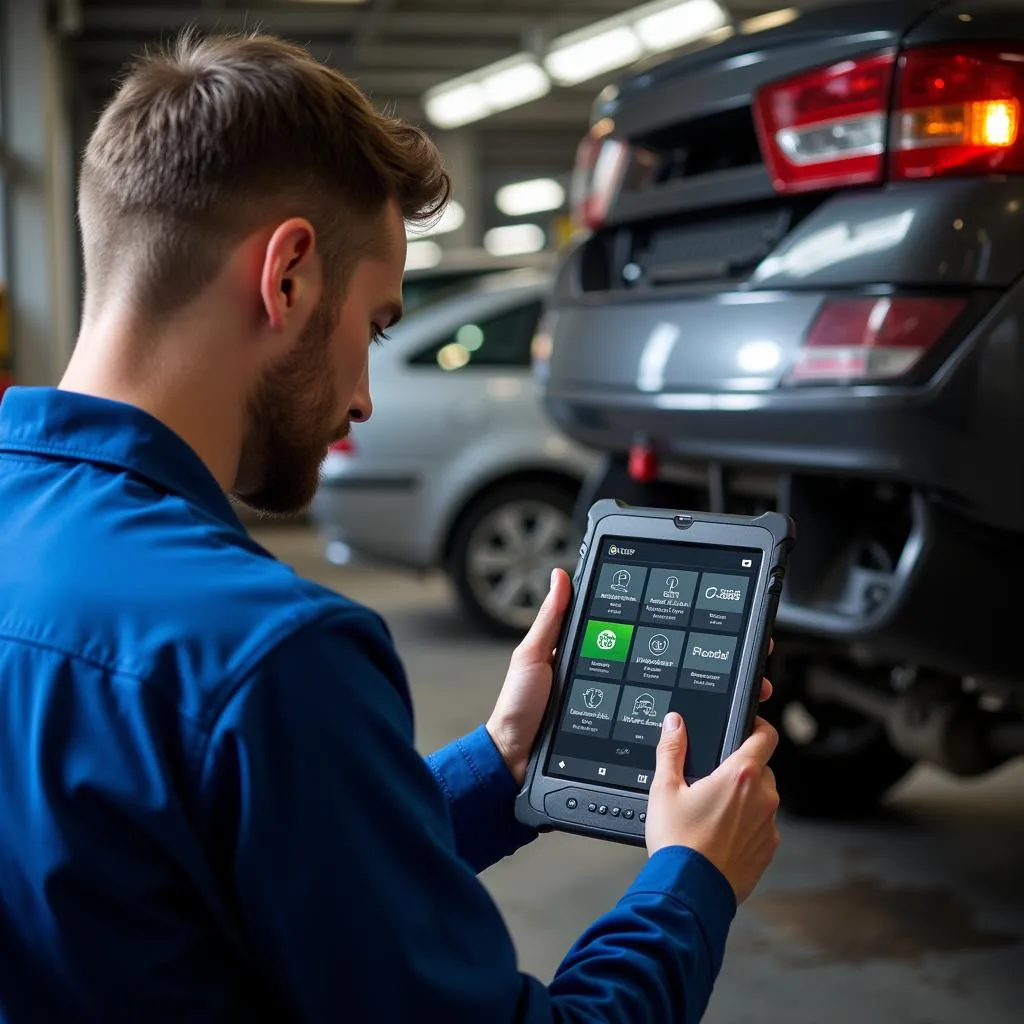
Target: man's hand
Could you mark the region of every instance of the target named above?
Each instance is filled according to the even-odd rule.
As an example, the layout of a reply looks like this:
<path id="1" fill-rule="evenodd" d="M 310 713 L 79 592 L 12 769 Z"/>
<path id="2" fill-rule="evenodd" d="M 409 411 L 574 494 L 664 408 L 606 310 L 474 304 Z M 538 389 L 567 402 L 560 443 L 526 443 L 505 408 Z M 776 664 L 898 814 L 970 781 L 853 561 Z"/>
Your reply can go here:
<path id="1" fill-rule="evenodd" d="M 493 712 L 485 727 L 518 784 L 522 786 L 531 750 L 541 724 L 551 689 L 553 656 L 562 622 L 571 594 L 569 575 L 557 568 L 552 574 L 551 588 L 530 630 L 513 653 L 507 675 Z"/>
<path id="2" fill-rule="evenodd" d="M 678 845 L 697 850 L 709 859 L 730 882 L 738 902 L 743 902 L 750 894 L 774 855 L 779 839 L 774 817 L 779 804 L 774 775 L 767 764 L 778 742 L 778 734 L 772 726 L 758 717 L 753 732 L 743 745 L 708 776 L 688 786 L 683 776 L 687 744 L 685 724 L 677 713 L 667 715 L 657 751 L 657 765 L 649 799 L 646 838 L 649 854 L 667 846 Z"/>

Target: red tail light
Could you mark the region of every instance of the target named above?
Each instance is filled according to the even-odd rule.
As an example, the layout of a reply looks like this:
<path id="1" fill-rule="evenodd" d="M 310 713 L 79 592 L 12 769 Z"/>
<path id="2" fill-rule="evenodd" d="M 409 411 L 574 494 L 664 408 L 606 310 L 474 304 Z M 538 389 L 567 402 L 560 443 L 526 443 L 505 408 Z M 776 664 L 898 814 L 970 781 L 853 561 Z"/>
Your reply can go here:
<path id="1" fill-rule="evenodd" d="M 999 46 L 959 46 L 906 52 L 901 58 L 892 133 L 892 177 L 905 179 L 957 174 L 1014 173 L 1024 172 L 1024 142 L 1021 138 L 1021 101 L 1024 96 L 1024 53 Z"/>
<path id="2" fill-rule="evenodd" d="M 883 178 L 887 114 L 896 57 L 891 53 L 829 66 L 762 89 L 756 98 L 755 115 L 762 142 L 762 147 L 776 190 L 787 193 L 879 182 Z"/>
<path id="3" fill-rule="evenodd" d="M 926 297 L 872 298 L 828 299 L 821 309 L 786 379 L 787 384 L 864 382 L 896 378 L 905 375 L 947 331 L 966 306 L 963 298 Z"/>
<path id="4" fill-rule="evenodd" d="M 878 183 L 886 178 L 905 179 L 944 175 L 1024 172 L 1024 144 L 1021 127 L 1024 99 L 1024 51 L 1001 46 L 968 44 L 909 50 L 898 58 L 892 52 L 844 62 L 763 87 L 755 100 L 755 115 L 764 155 L 777 192 L 788 193 Z"/>
<path id="5" fill-rule="evenodd" d="M 596 123 L 578 146 L 571 187 L 571 200 L 574 218 L 578 225 L 589 230 L 594 230 L 602 226 L 624 175 L 629 159 L 629 146 L 611 135 L 612 124 L 605 119 Z"/>

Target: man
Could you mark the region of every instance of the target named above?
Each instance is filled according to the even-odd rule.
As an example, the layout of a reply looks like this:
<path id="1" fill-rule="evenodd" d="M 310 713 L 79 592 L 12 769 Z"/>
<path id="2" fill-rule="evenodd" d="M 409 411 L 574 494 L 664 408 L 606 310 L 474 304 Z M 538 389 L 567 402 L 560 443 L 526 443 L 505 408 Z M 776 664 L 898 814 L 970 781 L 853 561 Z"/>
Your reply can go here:
<path id="1" fill-rule="evenodd" d="M 142 60 L 103 115 L 86 150 L 79 197 L 87 286 L 81 334 L 60 389 L 10 390 L 0 411 L 0 1012 L 3 1022 L 440 1021 L 448 1022 L 697 1021 L 708 999 L 736 902 L 748 894 L 775 851 L 775 786 L 767 763 L 776 737 L 765 723 L 724 768 L 691 789 L 681 780 L 686 736 L 677 715 L 666 721 L 646 829 L 650 859 L 620 903 L 580 938 L 549 987 L 518 973 L 508 932 L 475 873 L 534 837 L 513 820 L 513 802 L 551 685 L 551 656 L 570 587 L 560 572 L 534 627 L 517 650 L 490 722 L 425 763 L 414 751 L 408 688 L 385 626 L 373 613 L 299 578 L 247 537 L 225 495 L 278 514 L 308 503 L 327 444 L 370 415 L 366 350 L 400 315 L 406 222 L 436 216 L 451 188 L 433 146 L 420 131 L 376 114 L 350 82 L 279 40 L 250 37 L 182 41 L 172 54 Z"/>

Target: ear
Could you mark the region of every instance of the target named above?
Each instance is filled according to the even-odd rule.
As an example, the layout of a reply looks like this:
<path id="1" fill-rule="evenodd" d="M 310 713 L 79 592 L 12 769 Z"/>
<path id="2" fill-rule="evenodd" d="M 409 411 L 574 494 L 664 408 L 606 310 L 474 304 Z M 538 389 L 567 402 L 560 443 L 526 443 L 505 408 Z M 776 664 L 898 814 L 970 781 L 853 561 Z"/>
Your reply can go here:
<path id="1" fill-rule="evenodd" d="M 322 287 L 322 277 L 315 231 L 310 222 L 303 218 L 292 218 L 277 226 L 265 247 L 260 276 L 261 298 L 269 327 L 276 332 L 292 328 L 297 331 L 303 326 L 319 300 Z"/>

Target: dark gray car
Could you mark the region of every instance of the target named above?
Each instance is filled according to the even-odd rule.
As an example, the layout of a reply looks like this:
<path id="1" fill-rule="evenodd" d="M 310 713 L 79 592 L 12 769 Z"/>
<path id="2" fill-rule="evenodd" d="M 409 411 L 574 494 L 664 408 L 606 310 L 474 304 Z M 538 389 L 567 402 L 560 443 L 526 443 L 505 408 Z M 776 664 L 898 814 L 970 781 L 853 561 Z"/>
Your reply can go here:
<path id="1" fill-rule="evenodd" d="M 571 437 L 609 453 L 583 500 L 611 494 L 638 502 L 745 513 L 777 508 L 795 517 L 800 535 L 780 613 L 780 651 L 771 669 L 779 692 L 770 712 L 783 727 L 775 768 L 788 806 L 814 811 L 865 807 L 921 759 L 966 775 L 986 770 L 1024 749 L 1021 631 L 1024 577 L 1024 5 L 1009 2 L 912 0 L 818 9 L 765 32 L 734 34 L 638 74 L 600 97 L 575 170 L 578 210 L 588 229 L 564 260 L 536 348 L 549 411 Z"/>

